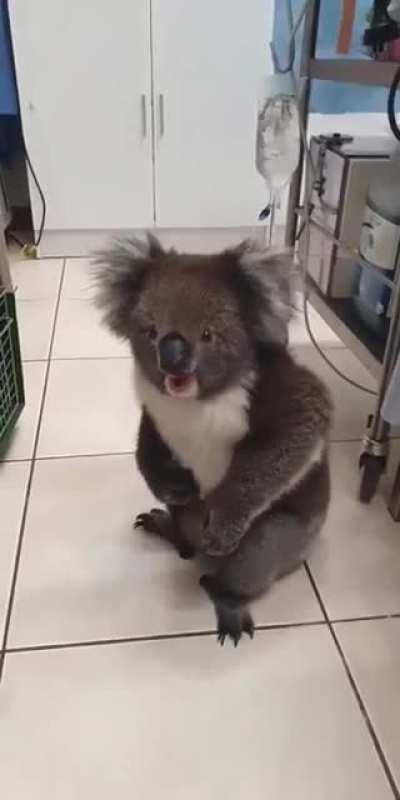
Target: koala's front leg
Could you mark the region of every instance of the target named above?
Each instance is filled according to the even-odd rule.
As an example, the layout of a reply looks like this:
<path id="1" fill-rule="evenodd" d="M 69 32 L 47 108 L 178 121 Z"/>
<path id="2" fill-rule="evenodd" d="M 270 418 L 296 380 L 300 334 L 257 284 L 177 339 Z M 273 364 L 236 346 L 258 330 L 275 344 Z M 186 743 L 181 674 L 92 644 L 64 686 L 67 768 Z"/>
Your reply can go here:
<path id="1" fill-rule="evenodd" d="M 210 556 L 223 556 L 234 552 L 253 522 L 261 513 L 265 513 L 281 497 L 291 492 L 301 481 L 315 463 L 320 461 L 325 450 L 330 418 L 330 403 L 328 397 L 321 392 L 317 397 L 318 402 L 304 404 L 293 404 L 279 431 L 275 433 L 259 430 L 257 434 L 247 437 L 236 447 L 231 464 L 222 482 L 205 500 L 209 513 L 202 540 L 202 550 Z"/>
<path id="2" fill-rule="evenodd" d="M 190 519 L 189 510 L 196 508 L 199 501 L 199 491 L 191 472 L 180 465 L 174 458 L 170 450 L 158 433 L 149 415 L 143 412 L 139 433 L 136 457 L 138 466 L 149 487 L 159 501 L 165 504 L 169 510 L 154 509 L 137 515 L 134 528 L 142 528 L 148 532 L 156 535 L 172 544 L 183 559 L 193 557 L 195 549 L 186 532 L 186 520 Z"/>
<path id="3" fill-rule="evenodd" d="M 160 436 L 151 418 L 146 411 L 143 411 L 139 432 L 136 458 L 139 469 L 156 498 L 167 506 L 175 506 L 185 505 L 199 497 L 199 489 L 191 471 L 181 466 L 174 456 L 170 449 Z"/>

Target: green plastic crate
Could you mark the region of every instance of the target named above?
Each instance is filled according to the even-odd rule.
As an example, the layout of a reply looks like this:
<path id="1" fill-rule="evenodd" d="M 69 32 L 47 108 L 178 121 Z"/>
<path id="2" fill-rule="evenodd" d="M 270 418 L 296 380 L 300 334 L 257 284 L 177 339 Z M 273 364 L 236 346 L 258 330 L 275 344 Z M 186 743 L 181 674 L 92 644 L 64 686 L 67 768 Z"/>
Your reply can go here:
<path id="1" fill-rule="evenodd" d="M 0 283 L 0 453 L 5 450 L 9 435 L 24 405 L 24 390 L 16 312 L 14 294 L 3 289 Z"/>

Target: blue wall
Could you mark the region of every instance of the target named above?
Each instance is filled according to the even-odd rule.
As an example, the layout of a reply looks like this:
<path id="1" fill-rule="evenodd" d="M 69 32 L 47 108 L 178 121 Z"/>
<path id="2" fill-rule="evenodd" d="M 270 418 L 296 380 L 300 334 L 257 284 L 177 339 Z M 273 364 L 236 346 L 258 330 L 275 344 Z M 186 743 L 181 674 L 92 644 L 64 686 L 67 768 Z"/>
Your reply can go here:
<path id="1" fill-rule="evenodd" d="M 377 112 L 384 112 L 386 107 L 387 90 L 368 87 L 360 87 L 350 84 L 339 84 L 323 81 L 314 81 L 311 102 L 311 110 L 320 113 Z M 336 41 L 342 3 L 338 0 L 322 0 L 321 7 L 318 43 L 317 48 L 317 56 L 323 58 L 336 58 Z M 287 20 L 285 10 L 286 5 L 284 0 L 275 0 L 274 39 L 280 62 L 284 64 L 287 48 Z M 363 32 L 366 26 L 366 14 L 372 5 L 372 0 L 358 0 L 351 50 L 349 57 L 367 58 L 361 44 Z M 303 0 L 292 0 L 295 15 L 298 14 L 303 4 Z M 298 57 L 301 45 L 301 30 L 298 35 L 297 47 Z"/>
<path id="2" fill-rule="evenodd" d="M 8 38 L 8 30 L 6 20 L 6 5 L 4 0 L 0 0 L 0 114 L 7 115 L 15 115 L 18 113 L 17 108 L 17 102 L 12 65 L 9 39 Z"/>

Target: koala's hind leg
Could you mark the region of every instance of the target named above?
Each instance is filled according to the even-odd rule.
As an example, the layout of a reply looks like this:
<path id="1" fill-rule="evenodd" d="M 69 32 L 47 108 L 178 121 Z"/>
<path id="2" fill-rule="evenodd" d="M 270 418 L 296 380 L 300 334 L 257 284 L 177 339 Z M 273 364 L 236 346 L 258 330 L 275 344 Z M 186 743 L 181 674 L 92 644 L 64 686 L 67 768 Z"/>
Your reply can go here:
<path id="1" fill-rule="evenodd" d="M 239 642 L 243 633 L 247 633 L 252 639 L 254 632 L 254 625 L 253 620 L 247 606 L 247 599 L 235 592 L 231 592 L 225 589 L 223 585 L 215 575 L 203 575 L 200 580 L 200 584 L 206 592 L 214 605 L 217 618 L 218 642 L 223 645 L 227 636 L 234 642 L 236 647 Z"/>
<path id="2" fill-rule="evenodd" d="M 213 574 L 203 576 L 200 582 L 214 604 L 218 627 L 218 639 L 222 645 L 226 637 L 231 638 L 236 645 L 244 632 L 252 636 L 254 629 L 253 621 L 248 610 L 248 604 L 268 590 L 274 581 L 298 568 L 306 557 L 309 549 L 321 525 L 322 519 L 314 519 L 306 523 L 293 514 L 284 512 L 273 512 L 261 516 L 257 519 L 250 530 L 243 538 L 237 550 L 228 557 L 209 559 Z"/>

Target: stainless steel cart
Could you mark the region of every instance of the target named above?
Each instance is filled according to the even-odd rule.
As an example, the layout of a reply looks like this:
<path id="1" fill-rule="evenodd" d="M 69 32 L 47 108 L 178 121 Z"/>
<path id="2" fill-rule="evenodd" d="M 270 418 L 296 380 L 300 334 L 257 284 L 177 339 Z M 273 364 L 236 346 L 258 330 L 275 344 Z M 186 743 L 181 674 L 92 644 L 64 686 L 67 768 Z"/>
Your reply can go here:
<path id="1" fill-rule="evenodd" d="M 390 428 L 381 415 L 382 405 L 392 372 L 400 353 L 400 281 L 395 285 L 393 291 L 392 314 L 389 332 L 386 343 L 380 344 L 359 324 L 350 310 L 351 301 L 334 299 L 324 296 L 310 278 L 308 278 L 309 299 L 311 303 L 344 344 L 351 350 L 378 381 L 378 389 L 375 410 L 368 421 L 360 461 L 361 476 L 360 489 L 360 501 L 369 502 L 375 493 L 380 478 L 386 467 L 390 442 L 389 436 Z M 375 86 L 390 87 L 399 64 L 393 63 L 351 59 L 316 59 L 316 48 L 321 0 L 314 0 L 310 3 L 305 19 L 301 54 L 300 73 L 302 80 L 300 111 L 305 131 L 308 125 L 310 91 L 313 79 L 326 80 Z M 291 183 L 286 230 L 286 243 L 291 246 L 295 245 L 299 216 L 303 216 L 303 224 L 309 226 L 317 223 L 300 208 L 301 190 L 305 155 L 303 147 L 299 167 Z M 400 522 L 400 469 L 399 465 L 389 503 L 389 510 L 395 520 Z M 332 236 L 331 232 L 320 226 L 322 235 Z M 305 256 L 307 260 L 308 250 L 306 245 Z"/>

